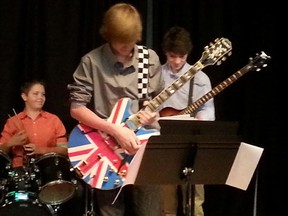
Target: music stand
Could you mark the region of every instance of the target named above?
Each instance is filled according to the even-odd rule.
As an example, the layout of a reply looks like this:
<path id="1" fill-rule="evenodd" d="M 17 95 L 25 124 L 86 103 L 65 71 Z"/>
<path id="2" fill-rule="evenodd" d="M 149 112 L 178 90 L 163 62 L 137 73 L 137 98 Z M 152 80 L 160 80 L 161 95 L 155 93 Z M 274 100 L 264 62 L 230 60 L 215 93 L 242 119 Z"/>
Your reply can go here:
<path id="1" fill-rule="evenodd" d="M 229 174 L 240 144 L 240 138 L 237 134 L 238 126 L 237 122 L 223 122 L 201 121 L 160 120 L 161 130 L 161 136 L 151 136 L 146 147 L 136 180 L 134 184 L 141 185 L 182 184 L 184 180 L 188 182 L 188 187 L 187 212 L 189 216 L 194 212 L 194 203 L 190 201 L 194 196 L 194 190 L 192 185 L 197 184 L 225 184 Z"/>
<path id="2" fill-rule="evenodd" d="M 226 180 L 239 147 L 241 138 L 237 133 L 237 123 L 233 122 L 191 121 L 165 120 L 160 120 L 161 132 L 161 136 L 153 136 L 149 138 L 135 183 L 136 184 L 179 184 L 183 179 L 183 168 L 188 167 L 193 168 L 194 172 L 191 178 L 192 183 L 197 184 L 223 184 Z M 171 127 L 171 131 L 166 129 Z M 180 128 L 179 124 L 183 125 Z"/>

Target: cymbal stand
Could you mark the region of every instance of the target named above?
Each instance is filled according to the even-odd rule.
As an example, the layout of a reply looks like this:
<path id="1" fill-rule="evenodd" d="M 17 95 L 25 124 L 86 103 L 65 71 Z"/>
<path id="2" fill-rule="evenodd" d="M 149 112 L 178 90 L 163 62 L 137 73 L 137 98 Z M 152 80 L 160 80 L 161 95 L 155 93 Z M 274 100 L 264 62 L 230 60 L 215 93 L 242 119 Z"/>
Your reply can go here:
<path id="1" fill-rule="evenodd" d="M 94 210 L 94 188 L 88 186 L 86 187 L 86 191 L 85 200 L 86 198 L 85 212 L 84 216 L 97 216 Z M 90 202 L 88 202 L 89 198 L 88 199 L 89 193 L 90 191 Z M 90 204 L 90 208 L 89 209 L 88 204 Z"/>

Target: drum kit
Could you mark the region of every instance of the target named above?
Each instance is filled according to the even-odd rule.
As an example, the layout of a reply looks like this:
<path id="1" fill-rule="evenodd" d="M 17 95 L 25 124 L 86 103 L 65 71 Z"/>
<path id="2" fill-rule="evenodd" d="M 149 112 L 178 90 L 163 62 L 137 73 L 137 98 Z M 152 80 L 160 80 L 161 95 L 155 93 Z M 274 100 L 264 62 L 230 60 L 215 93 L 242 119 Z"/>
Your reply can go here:
<path id="1" fill-rule="evenodd" d="M 70 161 L 67 157 L 54 153 L 48 153 L 32 160 L 32 158 L 26 167 L 12 168 L 12 159 L 4 152 L 0 150 L 0 216 L 26 216 L 24 215 L 34 216 L 38 215 L 49 216 L 67 215 L 68 214 L 61 208 L 74 199 L 79 190 L 79 184 L 82 189 L 80 193 L 86 193 L 85 192 L 79 182 L 82 179 L 79 179 L 71 166 Z M 85 195 L 81 194 L 79 200 L 86 203 Z M 70 209 L 76 208 L 81 205 L 69 206 Z M 81 214 L 79 216 L 85 215 L 85 210 L 80 210 Z"/>

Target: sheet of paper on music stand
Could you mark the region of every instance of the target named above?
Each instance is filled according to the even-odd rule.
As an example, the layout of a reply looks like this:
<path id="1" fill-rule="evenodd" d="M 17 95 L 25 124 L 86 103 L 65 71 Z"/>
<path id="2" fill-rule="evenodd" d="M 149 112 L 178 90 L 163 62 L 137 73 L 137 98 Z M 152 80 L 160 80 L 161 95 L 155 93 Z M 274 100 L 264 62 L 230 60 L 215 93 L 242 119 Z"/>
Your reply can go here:
<path id="1" fill-rule="evenodd" d="M 129 166 L 129 171 L 126 178 L 124 184 L 123 182 L 123 187 L 128 184 L 134 184 L 138 173 L 139 169 L 144 153 L 146 146 L 147 143 L 143 143 L 141 147 L 134 156 L 132 161 L 131 162 Z"/>
<path id="2" fill-rule="evenodd" d="M 122 189 L 125 185 L 134 184 L 138 173 L 139 169 L 144 153 L 147 143 L 143 143 L 141 147 L 134 156 L 129 166 L 129 171 L 125 180 L 119 191 L 113 201 L 112 204 L 114 204 L 114 203 L 117 199 L 122 190 Z"/>
<path id="3" fill-rule="evenodd" d="M 255 146 L 242 142 L 241 142 L 236 156 L 226 182 L 226 184 L 243 190 L 247 190 L 249 184 L 256 168 L 261 157 L 263 150 L 264 149 L 256 146 Z"/>
<path id="4" fill-rule="evenodd" d="M 190 114 L 185 114 L 181 115 L 167 116 L 160 117 L 159 120 L 195 120 L 195 118 L 190 116 Z"/>

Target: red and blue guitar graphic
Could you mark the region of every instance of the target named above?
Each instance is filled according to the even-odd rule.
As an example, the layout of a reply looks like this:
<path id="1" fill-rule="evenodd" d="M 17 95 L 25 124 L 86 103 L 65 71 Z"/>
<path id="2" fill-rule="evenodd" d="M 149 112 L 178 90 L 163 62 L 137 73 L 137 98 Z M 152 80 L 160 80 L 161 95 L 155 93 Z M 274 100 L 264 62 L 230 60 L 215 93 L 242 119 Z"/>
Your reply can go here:
<path id="1" fill-rule="evenodd" d="M 92 187 L 100 189 L 111 189 L 122 185 L 127 174 L 128 167 L 134 155 L 129 155 L 124 152 L 112 137 L 91 128 L 83 124 L 78 124 L 72 131 L 69 137 L 69 143 L 68 154 L 73 167 L 76 168 L 76 172 L 80 171 L 83 180 L 91 185 Z M 108 121 L 115 124 L 120 124 L 129 118 L 131 115 L 130 106 L 131 108 L 131 100 L 128 98 L 122 98 L 115 105 Z M 147 142 L 150 136 L 155 135 L 159 135 L 159 131 L 155 129 L 146 130 L 144 127 L 135 132 L 142 144 Z"/>
<path id="2" fill-rule="evenodd" d="M 117 188 L 122 186 L 128 173 L 130 164 L 133 160 L 134 155 L 128 155 L 125 152 L 115 140 L 115 139 L 107 134 L 95 129 L 89 127 L 83 124 L 78 124 L 71 132 L 68 142 L 68 155 L 72 165 L 75 170 L 84 181 L 94 188 L 105 190 Z M 232 46 L 230 41 L 224 37 L 216 40 L 205 48 L 200 60 L 195 63 L 191 68 L 169 86 L 164 89 L 161 93 L 147 103 L 146 108 L 153 112 L 158 110 L 160 106 L 164 102 L 195 75 L 200 70 L 209 65 L 219 64 L 226 59 L 226 56 L 231 54 Z M 122 98 L 115 105 L 110 116 L 107 120 L 112 123 L 122 125 L 134 131 L 142 144 L 147 143 L 149 138 L 154 135 L 160 135 L 159 131 L 155 129 L 145 129 L 138 120 L 137 115 L 131 112 L 132 101 L 128 98 Z"/>

